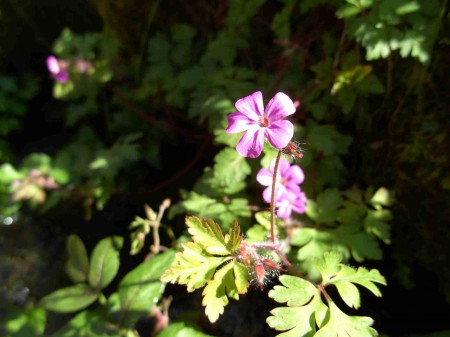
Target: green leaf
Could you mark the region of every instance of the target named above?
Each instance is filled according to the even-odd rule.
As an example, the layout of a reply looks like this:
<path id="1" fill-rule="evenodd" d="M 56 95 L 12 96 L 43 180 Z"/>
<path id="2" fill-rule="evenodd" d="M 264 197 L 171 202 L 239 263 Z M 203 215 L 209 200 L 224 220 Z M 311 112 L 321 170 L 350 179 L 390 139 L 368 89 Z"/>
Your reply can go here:
<path id="1" fill-rule="evenodd" d="M 332 223 L 336 220 L 338 213 L 338 209 L 342 204 L 342 199 L 338 190 L 336 189 L 328 189 L 323 192 L 319 194 L 316 201 L 308 200 L 306 214 L 311 218 L 317 223 L 321 224 L 326 223 Z"/>
<path id="2" fill-rule="evenodd" d="M 161 331 L 157 336 L 158 337 L 213 337 L 210 335 L 204 334 L 204 333 L 192 327 L 186 326 L 184 322 L 174 322 L 176 323 L 171 323 L 168 327 Z"/>
<path id="3" fill-rule="evenodd" d="M 237 262 L 232 262 L 227 264 L 226 264 L 216 272 L 213 279 L 209 281 L 202 294 L 204 296 L 202 303 L 205 307 L 205 313 L 211 323 L 215 322 L 223 312 L 225 307 L 228 303 L 228 298 L 232 298 L 238 301 L 239 295 L 247 292 L 248 284 L 248 272 L 245 266 Z"/>
<path id="4" fill-rule="evenodd" d="M 24 308 L 9 310 L 6 317 L 5 329 L 8 337 L 20 337 L 39 336 L 43 335 L 45 329 L 46 323 L 46 312 L 44 308 L 38 307 L 34 307 L 32 303 L 28 302 Z"/>
<path id="5" fill-rule="evenodd" d="M 276 308 L 271 311 L 272 316 L 267 317 L 267 322 L 269 326 L 279 331 L 286 331 L 276 336 L 281 337 L 312 337 L 316 331 L 316 326 L 320 327 L 325 319 L 327 312 L 327 308 L 322 302 L 319 290 L 313 284 L 306 280 L 294 276 L 286 275 L 282 275 L 279 279 L 282 284 L 274 287 L 269 293 L 269 297 L 280 303 L 287 303 L 287 307 L 280 307 Z"/>
<path id="6" fill-rule="evenodd" d="M 186 285 L 189 293 L 204 286 L 207 282 L 213 276 L 215 271 L 218 267 L 229 259 L 229 257 L 216 257 L 206 253 L 202 246 L 196 243 L 188 242 L 182 245 L 183 251 L 176 254 L 175 259 L 170 269 L 166 270 L 161 277 L 161 281 Z"/>
<path id="7" fill-rule="evenodd" d="M 95 247 L 92 254 L 90 268 L 88 277 L 90 285 L 96 289 L 103 289 L 113 280 L 117 273 L 120 265 L 120 258 L 119 254 L 123 243 L 123 238 L 118 236 L 113 236 L 101 240 Z"/>
<path id="8" fill-rule="evenodd" d="M 390 225 L 386 222 L 392 219 L 391 211 L 387 210 L 369 210 L 364 220 L 364 227 L 366 231 L 375 235 L 385 243 L 388 244 L 391 242 L 390 233 Z"/>
<path id="9" fill-rule="evenodd" d="M 52 337 L 122 337 L 124 336 L 117 327 L 108 322 L 102 315 L 96 312 L 86 310 L 78 314 L 73 318 L 62 328 L 52 335 Z"/>
<path id="10" fill-rule="evenodd" d="M 207 317 L 212 322 L 216 321 L 228 303 L 228 298 L 238 299 L 239 295 L 247 292 L 249 276 L 247 267 L 237 261 L 236 251 L 239 247 L 242 239 L 237 221 L 234 221 L 227 234 L 223 236 L 220 226 L 212 220 L 193 217 L 187 217 L 186 223 L 194 241 L 182 244 L 183 251 L 176 254 L 173 264 L 161 277 L 161 281 L 187 285 L 187 291 L 191 292 L 206 285 L 203 291 L 203 303 Z"/>
<path id="11" fill-rule="evenodd" d="M 73 282 L 83 282 L 87 280 L 89 272 L 89 262 L 87 253 L 84 245 L 81 239 L 77 235 L 73 234 L 67 238 L 66 243 L 66 249 L 68 253 L 69 257 L 65 265 L 66 272 Z"/>
<path id="12" fill-rule="evenodd" d="M 329 305 L 329 313 L 330 317 L 328 321 L 313 337 L 327 337 L 331 336 L 338 337 L 374 337 L 378 335 L 375 329 L 372 328 L 373 321 L 370 317 L 358 316 L 349 316 L 344 313 L 332 302 Z"/>
<path id="13" fill-rule="evenodd" d="M 316 266 L 322 274 L 322 283 L 324 286 L 329 285 L 335 285 L 342 298 L 347 305 L 356 309 L 360 307 L 360 297 L 358 288 L 354 284 L 362 286 L 371 291 L 375 295 L 380 297 L 381 293 L 376 283 L 386 285 L 386 282 L 383 276 L 375 269 L 370 270 L 370 271 L 362 267 L 355 269 L 340 263 L 342 258 L 339 254 L 331 253 L 325 253 L 324 258 L 315 262 Z"/>
<path id="14" fill-rule="evenodd" d="M 150 260 L 141 264 L 127 274 L 125 276 L 119 284 L 118 291 L 120 298 L 120 316 L 119 321 L 121 325 L 130 325 L 136 322 L 142 316 L 149 313 L 152 307 L 160 298 L 165 287 L 160 280 L 162 273 L 169 268 L 174 259 L 175 254 L 173 250 L 168 250 L 163 253 L 154 257 Z"/>
<path id="15" fill-rule="evenodd" d="M 203 246 L 208 253 L 216 255 L 223 255 L 221 256 L 229 255 L 231 252 L 226 243 L 220 227 L 217 223 L 210 219 L 205 219 L 192 216 L 186 218 L 186 224 L 188 228 L 188 231 L 191 235 L 194 241 L 198 243 Z"/>
<path id="16" fill-rule="evenodd" d="M 61 313 L 71 313 L 85 308 L 94 302 L 98 297 L 97 293 L 91 288 L 85 284 L 77 284 L 77 285 L 60 289 L 48 295 L 41 299 L 40 304 L 42 306 L 47 310 L 56 312 Z"/>
<path id="17" fill-rule="evenodd" d="M 251 170 L 249 165 L 244 157 L 238 154 L 234 148 L 225 148 L 214 157 L 215 164 L 213 168 L 213 177 L 209 179 L 209 182 L 212 187 L 226 194 L 234 194 L 245 188 L 245 179 L 250 174 Z"/>

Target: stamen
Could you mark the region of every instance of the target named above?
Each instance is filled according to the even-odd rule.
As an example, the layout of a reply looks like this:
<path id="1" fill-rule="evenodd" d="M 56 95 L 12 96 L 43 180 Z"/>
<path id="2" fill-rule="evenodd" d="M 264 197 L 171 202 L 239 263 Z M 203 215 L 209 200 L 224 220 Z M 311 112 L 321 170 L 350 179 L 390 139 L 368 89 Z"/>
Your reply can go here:
<path id="1" fill-rule="evenodd" d="M 268 127 L 269 125 L 269 120 L 264 116 L 260 116 L 259 119 L 259 125 L 262 127 Z"/>

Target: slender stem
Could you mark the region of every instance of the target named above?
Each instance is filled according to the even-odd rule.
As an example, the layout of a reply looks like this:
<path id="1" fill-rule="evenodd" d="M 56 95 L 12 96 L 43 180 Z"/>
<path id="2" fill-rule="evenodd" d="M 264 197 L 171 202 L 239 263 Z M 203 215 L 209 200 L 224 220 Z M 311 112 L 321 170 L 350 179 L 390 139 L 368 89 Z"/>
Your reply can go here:
<path id="1" fill-rule="evenodd" d="M 280 150 L 277 155 L 273 174 L 272 186 L 271 197 L 270 212 L 271 216 L 270 237 L 272 242 L 274 243 L 276 242 L 275 233 L 275 192 L 277 173 L 280 160 L 282 152 Z"/>

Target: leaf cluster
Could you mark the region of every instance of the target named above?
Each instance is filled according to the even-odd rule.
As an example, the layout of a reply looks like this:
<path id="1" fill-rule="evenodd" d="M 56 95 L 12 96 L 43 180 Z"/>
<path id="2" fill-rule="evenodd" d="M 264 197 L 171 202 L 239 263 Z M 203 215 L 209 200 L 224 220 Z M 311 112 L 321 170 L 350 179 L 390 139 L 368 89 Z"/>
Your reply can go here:
<path id="1" fill-rule="evenodd" d="M 377 336 L 377 332 L 371 327 L 373 319 L 363 316 L 349 316 L 340 309 L 330 297 L 325 289 L 331 285 L 337 288 L 339 294 L 345 303 L 350 307 L 359 308 L 360 304 L 360 292 L 356 285 L 367 289 L 377 296 L 381 295 L 377 284 L 386 285 L 385 281 L 378 271 L 362 268 L 354 269 L 345 265 L 341 264 L 341 255 L 334 253 L 325 253 L 323 258 L 315 259 L 313 263 L 320 273 L 322 280 L 318 285 L 296 276 L 284 275 L 279 278 L 282 285 L 277 285 L 269 292 L 269 296 L 279 303 L 286 303 L 288 306 L 275 308 L 271 312 L 272 316 L 267 318 L 267 323 L 273 328 L 279 331 L 285 331 L 277 336 L 282 337 L 288 337 L 313 336 L 317 337 L 330 336 L 352 337 L 367 336 Z"/>
<path id="2" fill-rule="evenodd" d="M 164 272 L 161 278 L 163 282 L 177 283 L 187 286 L 188 292 L 204 287 L 202 294 L 206 315 L 211 322 L 215 322 L 222 313 L 230 298 L 238 300 L 240 295 L 247 292 L 249 276 L 247 267 L 238 262 L 235 255 L 242 240 L 239 224 L 235 220 L 225 237 L 219 225 L 211 219 L 205 219 L 192 216 L 186 218 L 186 224 L 193 241 L 182 244 L 183 251 L 176 254 L 175 260 L 170 268 Z"/>

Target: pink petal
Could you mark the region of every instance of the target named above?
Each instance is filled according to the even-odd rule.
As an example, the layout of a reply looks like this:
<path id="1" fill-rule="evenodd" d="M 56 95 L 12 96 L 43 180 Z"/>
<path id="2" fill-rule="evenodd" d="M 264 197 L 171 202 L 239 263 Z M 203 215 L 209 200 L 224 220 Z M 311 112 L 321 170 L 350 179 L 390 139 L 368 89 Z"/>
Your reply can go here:
<path id="1" fill-rule="evenodd" d="M 250 119 L 245 115 L 239 112 L 235 112 L 228 115 L 228 128 L 226 129 L 226 133 L 237 133 L 242 132 L 248 130 L 251 126 L 257 124 L 252 120 Z"/>
<path id="2" fill-rule="evenodd" d="M 266 129 L 265 134 L 270 143 L 277 149 L 281 149 L 287 146 L 293 136 L 294 130 L 292 123 L 289 121 L 284 120 L 280 120 L 273 123 Z"/>
<path id="3" fill-rule="evenodd" d="M 258 127 L 251 127 L 243 136 L 237 145 L 236 149 L 238 153 L 245 157 L 254 158 L 258 157 L 261 154 L 264 143 L 264 130 Z"/>
<path id="4" fill-rule="evenodd" d="M 236 109 L 240 112 L 248 117 L 250 119 L 259 122 L 259 117 L 263 115 L 264 109 L 262 92 L 258 91 L 245 97 L 238 100 L 235 104 Z"/>
<path id="5" fill-rule="evenodd" d="M 261 185 L 265 186 L 269 186 L 272 184 L 273 176 L 273 172 L 270 171 L 270 170 L 263 168 L 261 168 L 256 177 L 256 179 Z"/>
<path id="6" fill-rule="evenodd" d="M 271 122 L 283 119 L 285 117 L 294 113 L 296 109 L 293 102 L 285 93 L 279 92 L 271 99 L 266 107 L 264 114 Z"/>
<path id="7" fill-rule="evenodd" d="M 290 182 L 288 183 L 300 184 L 304 182 L 305 176 L 303 170 L 297 165 L 292 165 L 286 173 L 285 179 Z"/>
<path id="8" fill-rule="evenodd" d="M 289 162 L 285 159 L 280 159 L 278 170 L 278 173 L 282 178 L 287 179 L 287 176 L 289 172 L 290 167 L 291 167 Z"/>
<path id="9" fill-rule="evenodd" d="M 301 191 L 295 200 L 292 205 L 292 207 L 295 212 L 300 214 L 305 213 L 306 209 L 306 204 L 307 200 L 306 195 L 302 192 Z"/>
<path id="10" fill-rule="evenodd" d="M 54 74 L 54 78 L 60 83 L 64 83 L 68 81 L 69 77 L 69 73 L 67 71 L 63 70 L 56 74 Z"/>
<path id="11" fill-rule="evenodd" d="M 57 58 L 53 55 L 51 55 L 46 58 L 47 67 L 50 73 L 55 74 L 59 73 L 60 69 L 59 63 Z"/>
<path id="12" fill-rule="evenodd" d="M 284 200 L 277 204 L 278 209 L 277 212 L 277 216 L 282 219 L 285 219 L 290 217 L 292 213 L 292 210 L 290 202 L 288 200 Z"/>

